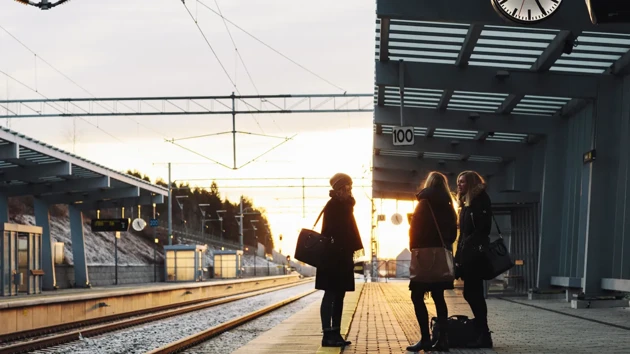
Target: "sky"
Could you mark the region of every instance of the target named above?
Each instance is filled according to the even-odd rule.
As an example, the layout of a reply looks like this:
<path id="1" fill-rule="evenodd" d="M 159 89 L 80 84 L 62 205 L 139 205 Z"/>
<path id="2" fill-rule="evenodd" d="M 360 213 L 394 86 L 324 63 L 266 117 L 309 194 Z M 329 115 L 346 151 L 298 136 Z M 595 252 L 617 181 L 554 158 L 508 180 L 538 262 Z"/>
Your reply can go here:
<path id="1" fill-rule="evenodd" d="M 321 0 L 316 2 L 232 0 L 176 1 L 111 0 L 100 2 L 76 0 L 46 11 L 6 0 L 0 2 L 0 25 L 18 39 L 13 38 L 0 28 L 0 70 L 13 78 L 0 73 L 0 99 L 33 98 L 228 95 L 235 91 L 242 94 L 373 93 L 375 2 L 360 0 Z M 167 178 L 167 162 L 172 162 L 172 179 L 206 187 L 215 179 L 223 196 L 235 202 L 241 194 L 251 197 L 256 205 L 265 208 L 277 247 L 287 254 L 293 254 L 299 229 L 311 227 L 328 196 L 328 178 L 339 171 L 355 177 L 356 216 L 366 251 L 369 255 L 371 193 L 372 113 L 275 115 L 237 116 L 237 131 L 294 138 L 238 171 L 213 164 L 209 159 L 230 165 L 232 161 L 232 136 L 224 135 L 181 141 L 182 145 L 208 158 L 204 158 L 169 143 L 164 140 L 230 131 L 232 122 L 231 116 L 199 116 L 13 119 L 0 122 L 4 126 L 117 170 L 135 169 L 153 178 Z M 381 224 L 378 229 L 379 257 L 394 257 L 407 245 L 407 220 L 401 225 Z M 280 142 L 277 138 L 238 134 L 237 139 L 237 165 L 243 165 Z M 321 79 L 294 64 L 209 11 L 202 4 L 212 8 L 274 49 L 319 75 Z M 389 217 L 397 210 L 395 201 L 376 202 L 377 209 Z M 413 204 L 400 202 L 397 208 L 404 215 L 412 210 Z M 269 178 L 267 181 L 239 180 L 252 178 Z M 212 45 L 211 51 L 197 25 Z M 302 177 L 307 179 L 302 192 Z"/>

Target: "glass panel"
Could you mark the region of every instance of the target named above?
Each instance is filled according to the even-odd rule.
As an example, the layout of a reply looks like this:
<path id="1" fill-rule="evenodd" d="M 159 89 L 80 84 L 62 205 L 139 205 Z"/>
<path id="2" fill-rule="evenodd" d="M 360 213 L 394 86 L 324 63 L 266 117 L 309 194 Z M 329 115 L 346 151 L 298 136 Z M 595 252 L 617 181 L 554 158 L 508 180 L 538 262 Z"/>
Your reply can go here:
<path id="1" fill-rule="evenodd" d="M 166 263 L 167 281 L 172 281 L 176 280 L 175 275 L 175 255 L 174 251 L 170 250 L 166 252 Z"/>
<path id="2" fill-rule="evenodd" d="M 176 277 L 177 281 L 193 281 L 195 278 L 195 251 L 178 251 L 176 258 Z"/>
<path id="3" fill-rule="evenodd" d="M 22 284 L 18 286 L 18 292 L 26 292 L 28 289 L 29 278 L 28 269 L 28 234 L 18 234 L 17 250 L 18 252 L 18 273 L 22 274 Z"/>

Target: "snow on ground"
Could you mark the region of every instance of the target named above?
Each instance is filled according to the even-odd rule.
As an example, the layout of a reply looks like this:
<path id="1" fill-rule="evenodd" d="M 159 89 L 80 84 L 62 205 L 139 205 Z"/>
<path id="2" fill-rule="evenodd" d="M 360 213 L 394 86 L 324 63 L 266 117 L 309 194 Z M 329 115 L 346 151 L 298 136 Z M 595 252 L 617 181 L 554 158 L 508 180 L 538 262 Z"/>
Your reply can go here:
<path id="1" fill-rule="evenodd" d="M 153 264 L 154 243 L 149 239 L 131 232 L 121 233 L 121 237 L 118 241 L 118 265 L 142 265 Z M 114 233 L 92 232 L 89 224 L 84 224 L 83 231 L 87 266 L 114 266 Z M 68 218 L 50 217 L 50 223 L 53 242 L 64 242 L 65 263 L 73 264 L 72 243 L 70 232 L 70 223 Z M 12 221 L 20 224 L 35 225 L 35 218 L 31 215 L 18 215 Z M 221 248 L 210 246 L 205 254 L 205 266 L 213 266 L 213 252 Z M 278 265 L 263 258 L 256 256 L 256 267 L 274 267 Z M 254 255 L 243 255 L 243 267 L 254 267 Z M 160 245 L 157 252 L 158 262 L 163 261 L 162 245 Z"/>
<path id="2" fill-rule="evenodd" d="M 118 241 L 118 265 L 141 265 L 152 264 L 153 260 L 153 241 L 131 233 L 121 233 L 121 237 Z M 88 224 L 84 224 L 83 230 L 87 265 L 114 265 L 114 233 L 93 233 Z M 73 264 L 72 243 L 70 235 L 70 223 L 68 218 L 60 218 L 50 217 L 51 233 L 53 242 L 64 242 L 64 254 L 66 263 Z M 17 215 L 13 221 L 22 224 L 31 225 L 35 224 L 34 216 L 30 215 Z M 160 252 L 160 247 L 158 247 L 158 260 L 164 259 Z"/>
<path id="3" fill-rule="evenodd" d="M 86 338 L 80 341 L 57 348 L 53 348 L 55 353 L 97 354 L 114 353 L 144 353 L 172 342 L 246 314 L 277 302 L 313 289 L 313 284 L 309 283 L 248 298 L 171 318 L 91 338 Z"/>

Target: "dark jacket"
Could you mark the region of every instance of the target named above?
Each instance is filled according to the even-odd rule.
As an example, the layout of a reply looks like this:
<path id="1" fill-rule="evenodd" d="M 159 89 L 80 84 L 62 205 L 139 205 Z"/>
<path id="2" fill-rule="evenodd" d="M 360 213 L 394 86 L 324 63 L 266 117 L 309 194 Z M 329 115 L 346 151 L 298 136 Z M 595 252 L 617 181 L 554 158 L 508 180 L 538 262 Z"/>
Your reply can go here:
<path id="1" fill-rule="evenodd" d="M 457 237 L 457 217 L 452 202 L 451 196 L 441 189 L 433 188 L 425 188 L 417 195 L 418 203 L 413 214 L 409 230 L 410 246 L 412 253 L 414 248 L 424 248 L 441 247 L 446 246 L 446 248 L 452 251 L 453 244 Z M 410 290 L 422 292 L 454 289 L 453 282 L 426 283 L 422 283 L 411 281 L 409 286 Z M 430 203 L 432 209 L 444 242 L 443 244 L 441 239 L 428 203 Z"/>
<path id="2" fill-rule="evenodd" d="M 445 192 L 438 189 L 430 188 L 425 188 L 416 196 L 419 202 L 413 214 L 409 231 L 410 246 L 410 250 L 414 248 L 440 247 L 443 245 L 432 215 L 427 203 L 428 201 L 432 208 L 447 248 L 452 251 L 453 244 L 457 237 L 456 213 L 453 207 L 451 197 Z"/>
<path id="3" fill-rule="evenodd" d="M 321 267 L 317 269 L 315 286 L 316 289 L 338 291 L 355 291 L 353 252 L 363 248 L 361 239 L 353 212 L 355 203 L 354 199 L 349 199 L 344 201 L 337 198 L 331 198 L 326 205 L 324 209 L 322 229 L 322 235 L 333 238 L 335 243 L 331 243 L 325 258 L 325 266 Z"/>
<path id="4" fill-rule="evenodd" d="M 490 197 L 485 190 L 485 184 L 481 184 L 472 191 L 472 199 L 469 206 L 461 205 L 459 216 L 459 221 L 460 235 L 457 248 L 456 263 L 461 265 L 463 277 L 479 275 L 483 271 L 480 267 L 478 251 L 480 247 L 488 245 L 490 241 L 489 237 L 492 225 L 492 209 Z"/>

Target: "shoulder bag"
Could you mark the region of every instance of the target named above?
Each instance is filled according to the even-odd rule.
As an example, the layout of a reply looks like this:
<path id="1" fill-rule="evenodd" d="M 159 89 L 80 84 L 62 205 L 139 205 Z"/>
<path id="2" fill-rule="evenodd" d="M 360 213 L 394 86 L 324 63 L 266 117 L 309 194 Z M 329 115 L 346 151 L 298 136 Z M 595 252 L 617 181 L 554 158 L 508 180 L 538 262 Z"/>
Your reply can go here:
<path id="1" fill-rule="evenodd" d="M 444 242 L 440 228 L 430 203 L 428 200 L 421 200 L 421 202 L 426 202 L 428 205 L 443 247 L 415 248 L 411 250 L 412 256 L 410 266 L 410 280 L 414 282 L 429 283 L 450 282 L 454 281 L 454 265 L 452 252 L 448 250 Z"/>
<path id="2" fill-rule="evenodd" d="M 325 236 L 311 229 L 303 228 L 300 232 L 297 243 L 294 258 L 300 261 L 315 267 L 320 267 L 325 259 L 325 255 L 331 244 L 334 244 L 334 238 Z M 320 213 L 312 229 L 314 229 L 325 211 L 325 207 Z"/>

